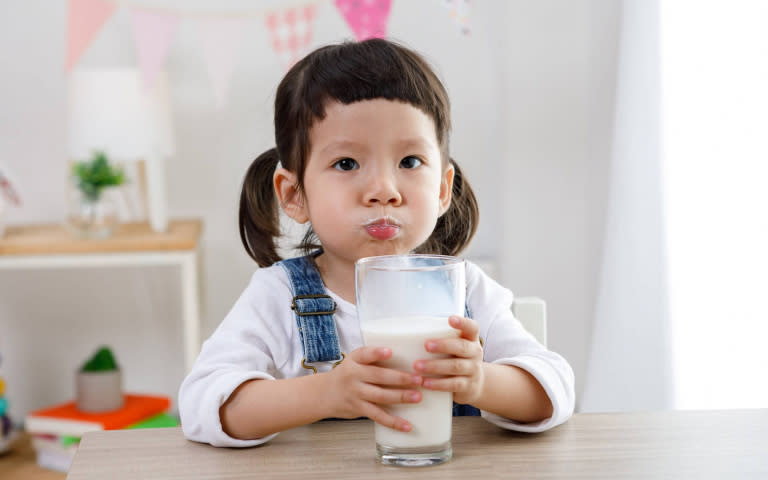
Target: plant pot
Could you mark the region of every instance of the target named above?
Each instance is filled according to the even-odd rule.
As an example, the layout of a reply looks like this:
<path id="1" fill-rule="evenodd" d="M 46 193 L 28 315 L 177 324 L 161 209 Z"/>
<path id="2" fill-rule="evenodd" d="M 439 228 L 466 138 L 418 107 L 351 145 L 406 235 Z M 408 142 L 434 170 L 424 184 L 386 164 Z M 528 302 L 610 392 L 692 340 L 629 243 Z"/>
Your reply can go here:
<path id="1" fill-rule="evenodd" d="M 124 398 L 122 388 L 122 376 L 120 370 L 112 370 L 108 371 L 97 371 L 93 372 L 79 371 L 76 374 L 76 403 L 78 410 L 95 413 L 120 409 L 124 403 Z"/>
<path id="2" fill-rule="evenodd" d="M 72 195 L 67 223 L 71 231 L 82 239 L 104 239 L 111 236 L 118 224 L 117 206 L 111 196 L 104 192 L 96 198 L 90 197 L 75 189 Z"/>

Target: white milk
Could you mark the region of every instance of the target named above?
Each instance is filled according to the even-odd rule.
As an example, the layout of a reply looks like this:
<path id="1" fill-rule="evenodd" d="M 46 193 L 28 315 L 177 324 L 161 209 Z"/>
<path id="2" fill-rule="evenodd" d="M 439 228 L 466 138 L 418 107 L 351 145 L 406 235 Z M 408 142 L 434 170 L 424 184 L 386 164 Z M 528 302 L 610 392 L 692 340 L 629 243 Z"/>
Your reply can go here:
<path id="1" fill-rule="evenodd" d="M 427 352 L 424 346 L 426 340 L 438 338 L 455 338 L 459 336 L 459 331 L 449 326 L 447 317 L 414 316 L 376 320 L 373 324 L 366 324 L 361 331 L 366 345 L 390 347 L 393 353 L 391 358 L 379 364 L 389 368 L 412 372 L 413 363 L 419 359 L 447 357 L 444 355 L 438 355 Z M 449 392 L 440 392 L 421 389 L 422 401 L 416 404 L 401 404 L 385 407 L 391 413 L 407 420 L 414 426 L 410 432 L 401 432 L 375 423 L 375 436 L 377 444 L 389 447 L 406 448 L 437 446 L 451 440 L 453 394 Z"/>

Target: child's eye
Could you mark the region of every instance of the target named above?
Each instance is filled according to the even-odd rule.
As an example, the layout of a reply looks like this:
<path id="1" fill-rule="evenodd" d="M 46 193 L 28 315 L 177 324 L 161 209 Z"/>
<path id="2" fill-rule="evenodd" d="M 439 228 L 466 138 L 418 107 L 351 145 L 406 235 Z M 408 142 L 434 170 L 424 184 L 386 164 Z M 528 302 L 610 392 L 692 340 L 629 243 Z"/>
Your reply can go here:
<path id="1" fill-rule="evenodd" d="M 349 158 L 344 158 L 339 160 L 333 164 L 333 168 L 338 170 L 347 171 L 354 170 L 359 168 L 358 162 L 353 159 Z"/>
<path id="2" fill-rule="evenodd" d="M 400 161 L 400 168 L 411 169 L 415 168 L 419 166 L 423 163 L 422 160 L 417 157 L 413 156 L 407 156 Z"/>

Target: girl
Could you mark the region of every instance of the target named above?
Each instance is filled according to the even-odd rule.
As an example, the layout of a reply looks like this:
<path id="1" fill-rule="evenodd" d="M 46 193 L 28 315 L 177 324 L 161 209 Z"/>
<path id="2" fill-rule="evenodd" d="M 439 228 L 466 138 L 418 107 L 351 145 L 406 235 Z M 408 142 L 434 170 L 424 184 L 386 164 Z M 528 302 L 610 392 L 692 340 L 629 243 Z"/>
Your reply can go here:
<path id="1" fill-rule="evenodd" d="M 354 264 L 361 257 L 415 252 L 456 255 L 468 244 L 476 229 L 478 212 L 475 197 L 457 164 L 449 156 L 450 109 L 446 90 L 426 62 L 416 53 L 387 40 L 373 39 L 319 48 L 292 67 L 278 87 L 275 104 L 276 147 L 255 158 L 245 177 L 240 202 L 240 235 L 246 250 L 261 267 L 215 333 L 206 341 L 193 368 L 180 388 L 179 401 L 183 431 L 189 439 L 219 446 L 251 446 L 266 442 L 280 431 L 330 417 L 351 418 L 365 416 L 387 427 L 408 432 L 410 423 L 387 412 L 386 405 L 421 401 L 420 388 L 453 392 L 458 414 L 480 410 L 485 418 L 507 429 L 534 432 L 546 430 L 566 421 L 574 409 L 573 372 L 565 360 L 536 342 L 511 315 L 512 294 L 467 262 L 467 305 L 474 318 L 452 317 L 449 324 L 460 331 L 460 338 L 425 342 L 425 351 L 446 354 L 451 358 L 415 361 L 413 374 L 376 366 L 393 354 L 387 346 L 363 346 L 354 303 Z M 301 245 L 307 256 L 281 261 L 275 241 L 280 237 L 278 207 L 297 223 L 309 225 Z"/>

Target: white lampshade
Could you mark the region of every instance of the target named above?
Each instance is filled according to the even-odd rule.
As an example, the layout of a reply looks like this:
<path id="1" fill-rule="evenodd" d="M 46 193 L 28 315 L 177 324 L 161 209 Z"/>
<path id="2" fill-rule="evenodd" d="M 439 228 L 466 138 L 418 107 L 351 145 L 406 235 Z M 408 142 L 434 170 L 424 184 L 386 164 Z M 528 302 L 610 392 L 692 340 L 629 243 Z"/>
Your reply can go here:
<path id="1" fill-rule="evenodd" d="M 163 72 L 158 74 L 152 89 L 145 89 L 139 70 L 133 69 L 100 69 L 96 70 L 76 70 L 70 75 L 69 92 L 69 135 L 68 152 L 70 161 L 88 160 L 96 150 L 101 150 L 112 160 L 119 162 L 145 161 L 147 215 L 152 229 L 159 232 L 166 231 L 168 226 L 165 177 L 165 159 L 175 153 L 171 117 L 171 105 L 167 79 Z"/>
<path id="2" fill-rule="evenodd" d="M 167 78 L 163 73 L 159 74 L 152 89 L 145 91 L 139 70 L 125 69 L 76 70 L 70 75 L 69 90 L 69 155 L 71 160 L 89 158 L 95 150 L 103 150 L 109 157 L 122 161 L 129 161 L 158 156 L 167 157 L 175 152 L 172 130 L 170 100 Z"/>

